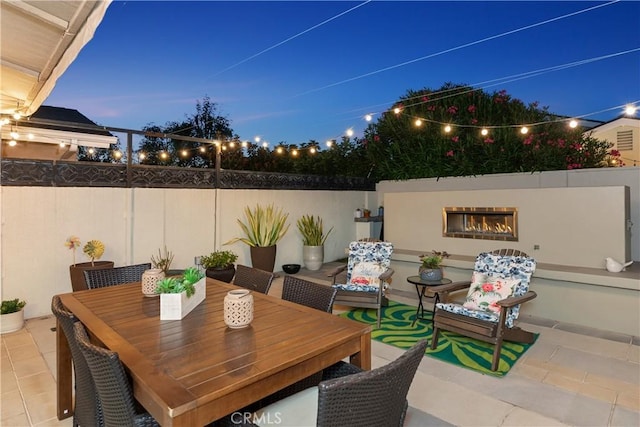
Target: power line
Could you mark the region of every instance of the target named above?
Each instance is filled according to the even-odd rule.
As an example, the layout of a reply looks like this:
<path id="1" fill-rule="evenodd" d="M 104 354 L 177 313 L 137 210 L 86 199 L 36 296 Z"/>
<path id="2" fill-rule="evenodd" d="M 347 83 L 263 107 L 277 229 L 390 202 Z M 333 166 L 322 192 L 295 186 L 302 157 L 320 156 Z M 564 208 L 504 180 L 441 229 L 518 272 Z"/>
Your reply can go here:
<path id="1" fill-rule="evenodd" d="M 509 35 L 529 29 L 583 13 L 616 3 L 622 0 L 613 0 L 607 3 L 598 5 L 585 9 L 560 16 L 512 30 L 478 40 L 455 47 L 431 54 L 397 64 L 334 83 L 319 88 L 313 89 L 293 96 L 295 97 L 302 96 L 353 81 L 366 77 L 397 68 L 417 62 L 475 45 L 498 38 Z"/>
<path id="2" fill-rule="evenodd" d="M 340 17 L 357 9 L 371 2 L 373 0 L 367 0 L 349 9 L 321 22 L 278 43 L 244 59 L 239 62 L 232 65 L 220 71 L 211 77 L 215 77 L 219 75 L 253 59 L 290 41 L 315 29 Z"/>

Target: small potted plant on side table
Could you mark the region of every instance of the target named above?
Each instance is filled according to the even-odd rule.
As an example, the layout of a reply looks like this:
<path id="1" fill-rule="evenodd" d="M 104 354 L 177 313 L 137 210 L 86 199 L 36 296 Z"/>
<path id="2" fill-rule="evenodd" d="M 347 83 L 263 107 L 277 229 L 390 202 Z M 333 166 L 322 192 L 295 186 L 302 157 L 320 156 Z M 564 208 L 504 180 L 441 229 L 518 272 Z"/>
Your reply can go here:
<path id="1" fill-rule="evenodd" d="M 424 254 L 419 256 L 422 263 L 419 269 L 419 273 L 422 280 L 433 281 L 442 280 L 442 262 L 444 258 L 448 258 L 449 254 L 445 251 L 437 251 L 433 250 L 430 254 Z"/>
<path id="2" fill-rule="evenodd" d="M 226 250 L 224 251 L 215 251 L 207 255 L 200 256 L 200 264 L 206 269 L 205 273 L 207 277 L 219 280 L 228 283 L 230 283 L 235 274 L 235 268 L 234 264 L 238 258 L 237 254 L 231 251 Z"/>

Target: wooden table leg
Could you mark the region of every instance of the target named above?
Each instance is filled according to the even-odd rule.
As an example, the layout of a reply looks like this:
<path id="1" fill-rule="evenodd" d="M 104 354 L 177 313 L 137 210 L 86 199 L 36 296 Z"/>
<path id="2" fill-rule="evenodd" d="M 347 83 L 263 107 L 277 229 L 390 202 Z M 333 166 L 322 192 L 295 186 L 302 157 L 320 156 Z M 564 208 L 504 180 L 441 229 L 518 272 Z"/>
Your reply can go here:
<path id="1" fill-rule="evenodd" d="M 361 336 L 360 341 L 360 352 L 350 357 L 350 363 L 351 363 L 365 370 L 371 370 L 371 332 L 369 331 L 368 333 Z"/>
<path id="2" fill-rule="evenodd" d="M 62 327 L 58 321 L 56 321 L 56 355 L 57 383 L 57 418 L 60 420 L 73 416 L 72 385 L 72 359 L 68 343 Z"/>

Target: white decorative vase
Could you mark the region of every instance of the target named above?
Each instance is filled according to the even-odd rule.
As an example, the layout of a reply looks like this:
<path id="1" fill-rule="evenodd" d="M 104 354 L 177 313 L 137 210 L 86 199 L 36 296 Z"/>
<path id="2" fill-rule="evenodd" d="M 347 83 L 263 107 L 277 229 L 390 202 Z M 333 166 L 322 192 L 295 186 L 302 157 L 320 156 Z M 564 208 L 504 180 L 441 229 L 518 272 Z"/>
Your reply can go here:
<path id="1" fill-rule="evenodd" d="M 227 293 L 224 299 L 224 321 L 227 326 L 231 328 L 243 328 L 249 325 L 253 319 L 253 296 L 249 290 L 232 290 Z"/>
<path id="2" fill-rule="evenodd" d="M 322 266 L 324 258 L 324 246 L 309 246 L 303 245 L 303 261 L 306 269 L 313 271 L 319 270 Z"/>
<path id="3" fill-rule="evenodd" d="M 24 325 L 24 313 L 23 309 L 13 313 L 2 314 L 0 317 L 0 333 L 2 334 L 14 332 L 19 331 Z"/>
<path id="4" fill-rule="evenodd" d="M 163 270 L 159 269 L 148 269 L 143 272 L 141 281 L 142 293 L 147 297 L 153 297 L 160 296 L 156 292 L 157 283 L 165 277 Z"/>

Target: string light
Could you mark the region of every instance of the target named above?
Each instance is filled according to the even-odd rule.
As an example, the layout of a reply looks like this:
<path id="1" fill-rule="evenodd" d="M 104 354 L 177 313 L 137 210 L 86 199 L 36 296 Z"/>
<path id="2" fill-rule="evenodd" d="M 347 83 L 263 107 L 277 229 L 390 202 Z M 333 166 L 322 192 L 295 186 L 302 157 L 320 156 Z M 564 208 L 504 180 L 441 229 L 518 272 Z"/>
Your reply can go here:
<path id="1" fill-rule="evenodd" d="M 347 130 L 346 133 L 347 136 L 350 137 L 354 135 L 354 133 L 353 128 L 352 130 L 351 128 Z"/>
<path id="2" fill-rule="evenodd" d="M 90 149 L 89 147 L 88 153 L 91 155 L 93 155 L 95 152 L 94 148 L 92 146 Z"/>
<path id="3" fill-rule="evenodd" d="M 115 150 L 114 152 L 114 156 L 116 159 L 120 159 L 122 157 L 122 153 L 118 150 Z"/>
<path id="4" fill-rule="evenodd" d="M 12 147 L 17 145 L 17 142 L 16 141 L 12 139 L 13 140 L 10 140 L 8 144 Z"/>
<path id="5" fill-rule="evenodd" d="M 146 158 L 146 154 L 142 152 L 143 153 L 139 153 L 138 156 L 141 161 L 145 159 Z"/>
<path id="6" fill-rule="evenodd" d="M 520 129 L 520 133 L 523 134 L 523 135 L 528 133 L 529 129 L 525 126 L 524 126 Z"/>
<path id="7" fill-rule="evenodd" d="M 422 120 L 420 119 L 416 119 L 415 122 L 415 126 L 420 127 L 422 124 Z"/>
<path id="8" fill-rule="evenodd" d="M 625 109 L 625 114 L 629 116 L 632 116 L 636 114 L 637 108 L 633 105 L 627 105 Z"/>
<path id="9" fill-rule="evenodd" d="M 326 140 L 326 146 L 330 148 L 331 147 L 333 146 L 333 142 L 332 140 L 328 140 L 327 142 Z"/>
<path id="10" fill-rule="evenodd" d="M 577 121 L 572 119 L 571 121 L 570 119 L 569 126 L 572 128 L 576 128 L 578 126 L 578 122 Z"/>
<path id="11" fill-rule="evenodd" d="M 444 128 L 444 132 L 446 133 L 450 133 L 452 129 L 450 125 L 446 125 Z"/>
<path id="12" fill-rule="evenodd" d="M 488 129 L 484 128 L 481 131 L 481 135 L 483 136 L 487 136 L 489 132 Z"/>
<path id="13" fill-rule="evenodd" d="M 399 115 L 401 112 L 402 111 L 401 108 L 397 107 L 395 108 L 393 109 L 395 110 L 393 110 L 396 115 Z"/>
<path id="14" fill-rule="evenodd" d="M 369 114 L 365 115 L 365 120 L 368 122 L 372 121 L 372 114 Z"/>

